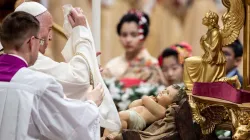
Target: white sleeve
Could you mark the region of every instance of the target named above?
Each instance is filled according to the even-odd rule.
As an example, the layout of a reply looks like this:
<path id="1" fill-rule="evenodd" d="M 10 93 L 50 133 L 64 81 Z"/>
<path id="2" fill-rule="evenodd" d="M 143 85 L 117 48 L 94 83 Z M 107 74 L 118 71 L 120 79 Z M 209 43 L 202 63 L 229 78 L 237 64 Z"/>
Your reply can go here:
<path id="1" fill-rule="evenodd" d="M 105 95 L 102 103 L 99 108 L 100 110 L 101 118 L 100 122 L 102 127 L 109 129 L 111 131 L 119 131 L 121 127 L 121 124 L 119 116 L 116 108 L 112 98 L 109 91 L 106 86 L 102 78 L 101 74 L 99 70 L 98 62 L 96 58 L 96 52 L 94 43 L 92 35 L 90 29 L 83 26 L 78 26 L 73 29 L 73 30 L 72 34 L 62 52 L 63 55 L 66 61 L 68 61 L 75 57 L 77 57 L 73 54 L 80 53 L 87 59 L 88 63 L 93 75 L 94 84 L 96 85 L 100 82 L 104 88 L 104 91 Z M 89 70 L 84 72 L 89 74 Z"/>
<path id="2" fill-rule="evenodd" d="M 55 81 L 48 83 L 49 84 L 45 91 L 41 95 L 36 97 L 34 101 L 36 106 L 33 110 L 32 115 L 32 119 L 42 135 L 49 139 L 58 140 L 63 140 L 65 139 L 70 140 L 87 139 L 85 140 L 100 138 L 99 110 L 97 106 L 93 102 L 89 101 L 84 102 L 79 100 L 68 99 L 68 98 L 64 99 L 63 94 L 62 87 Z"/>
<path id="3" fill-rule="evenodd" d="M 86 62 L 84 58 L 79 55 L 75 55 L 74 51 L 71 46 L 78 46 L 80 43 L 82 47 L 83 47 L 91 48 L 93 41 L 92 36 L 88 29 L 82 26 L 78 26 L 73 29 L 73 33 L 69 40 L 67 42 L 62 53 L 66 59 L 67 63 L 63 62 L 58 63 L 50 58 L 45 56 L 40 53 L 36 62 L 31 68 L 30 66 L 31 69 L 45 73 L 50 75 L 54 77 L 63 87 L 64 92 L 66 96 L 70 98 L 77 99 L 83 98 L 90 85 L 89 69 Z M 67 56 L 70 55 L 70 58 L 68 59 L 67 60 Z"/>
<path id="4" fill-rule="evenodd" d="M 39 54 L 38 59 L 35 64 L 34 66 L 30 67 L 31 69 L 45 73 L 52 76 L 61 84 L 62 84 L 64 92 L 66 96 L 71 98 L 78 99 L 83 98 L 90 84 L 89 77 L 88 69 L 87 65 L 85 61 L 82 57 L 78 55 L 73 57 L 68 63 L 62 62 L 59 63 L 41 54 Z"/>
<path id="5" fill-rule="evenodd" d="M 93 44 L 92 43 L 93 41 L 91 33 L 88 32 L 88 29 L 82 26 L 78 26 L 73 29 L 73 33 L 69 40 L 67 42 L 62 53 L 65 58 L 67 62 L 68 63 L 62 62 L 58 63 L 50 58 L 43 55 L 44 54 L 39 53 L 38 58 L 35 64 L 33 66 L 29 67 L 34 70 L 42 72 L 48 74 L 52 76 L 61 84 L 62 84 L 65 95 L 70 98 L 77 99 L 83 98 L 90 85 L 90 81 L 89 72 L 88 74 L 89 69 L 86 62 L 84 58 L 80 56 L 75 54 L 73 50 L 66 46 L 70 46 L 74 45 L 78 46 L 78 43 L 80 43 L 82 47 L 86 47 L 90 48 Z M 66 59 L 66 55 L 70 55 L 70 59 Z M 74 39 L 74 41 L 71 40 Z"/>
<path id="6" fill-rule="evenodd" d="M 34 65 L 30 67 L 31 69 L 45 73 L 50 75 L 60 81 L 64 81 L 68 83 L 87 84 L 89 84 L 88 76 L 89 75 L 82 71 L 88 71 L 88 67 L 84 64 L 86 63 L 84 59 L 82 57 L 78 56 L 73 57 L 69 62 L 70 63 L 60 62 L 61 63 L 54 61 L 53 60 L 39 53 L 39 56 L 37 61 Z"/>

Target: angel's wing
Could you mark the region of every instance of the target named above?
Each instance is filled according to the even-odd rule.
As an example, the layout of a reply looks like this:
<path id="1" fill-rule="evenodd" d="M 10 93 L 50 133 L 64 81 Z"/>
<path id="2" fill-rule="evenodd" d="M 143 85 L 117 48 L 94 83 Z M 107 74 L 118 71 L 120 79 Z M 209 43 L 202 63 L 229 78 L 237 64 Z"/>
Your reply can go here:
<path id="1" fill-rule="evenodd" d="M 213 105 L 209 106 L 203 109 L 200 113 L 205 119 L 206 117 L 206 121 L 202 125 L 202 130 L 203 134 L 207 134 L 211 133 L 214 129 L 216 125 L 217 124 L 221 123 L 224 119 L 226 119 L 228 113 L 227 109 L 223 106 L 219 105 Z"/>
<path id="2" fill-rule="evenodd" d="M 222 16 L 222 21 L 224 26 L 221 30 L 222 41 L 222 45 L 225 46 L 230 44 L 235 41 L 238 37 L 241 29 L 244 23 L 245 18 L 245 14 L 244 7 L 242 0 L 222 0 L 223 3 L 226 8 L 227 6 L 228 11 Z"/>

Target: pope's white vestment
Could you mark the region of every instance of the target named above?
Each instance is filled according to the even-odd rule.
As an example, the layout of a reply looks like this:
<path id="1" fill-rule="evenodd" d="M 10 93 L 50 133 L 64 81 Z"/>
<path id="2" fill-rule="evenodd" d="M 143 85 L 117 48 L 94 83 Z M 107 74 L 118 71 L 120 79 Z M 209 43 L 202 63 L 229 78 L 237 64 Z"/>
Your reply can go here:
<path id="1" fill-rule="evenodd" d="M 83 99 L 86 92 L 90 85 L 90 71 L 92 72 L 93 76 L 94 85 L 101 83 L 104 88 L 105 95 L 102 103 L 99 108 L 100 114 L 100 125 L 105 128 L 107 128 L 111 131 L 119 131 L 121 126 L 119 116 L 117 110 L 110 94 L 100 74 L 99 69 L 98 63 L 95 55 L 96 55 L 95 47 L 91 31 L 87 22 L 87 28 L 81 26 L 75 27 L 72 31 L 70 28 L 70 34 L 67 34 L 69 38 L 65 47 L 62 53 L 67 63 L 59 63 L 54 61 L 48 57 L 44 56 L 43 54 L 39 54 L 38 59 L 35 64 L 31 69 L 45 73 L 50 75 L 54 77 L 63 87 L 64 92 L 67 97 L 75 99 Z M 15 9 L 15 11 L 23 11 L 31 14 L 36 17 L 42 14 L 47 11 L 47 8 L 40 4 L 36 2 L 24 2 Z M 68 13 L 70 9 L 67 9 L 64 14 L 65 21 L 67 21 Z M 83 55 L 74 55 L 78 53 Z M 86 57 L 86 61 L 83 57 L 82 56 Z M 52 47 L 57 47 L 56 45 Z M 89 63 L 89 67 L 87 66 Z M 69 7 L 73 8 L 72 6 Z"/>
<path id="2" fill-rule="evenodd" d="M 99 109 L 93 101 L 86 101 L 76 100 L 65 98 L 65 100 L 62 86 L 52 77 L 43 73 L 34 71 L 25 67 L 23 67 L 15 73 L 9 82 L 0 82 L 0 140 L 31 140 L 35 139 L 46 140 L 92 140 L 92 139 L 96 140 L 100 139 Z M 0 77 L 1 80 L 5 76 L 8 78 L 6 74 Z M 15 56 L 7 56 L 8 57 L 12 58 Z M 4 74 L 4 72 L 2 68 L 2 74 Z M 2 65 L 7 63 L 1 63 Z"/>
<path id="3" fill-rule="evenodd" d="M 118 113 L 111 96 L 110 93 L 104 83 L 99 70 L 93 38 L 90 29 L 83 26 L 78 26 L 72 29 L 72 33 L 62 53 L 67 63 L 62 62 L 60 63 L 54 61 L 48 57 L 47 57 L 39 53 L 38 59 L 35 64 L 31 69 L 45 73 L 50 75 L 54 77 L 58 82 L 62 84 L 64 92 L 67 97 L 75 99 L 83 99 L 86 92 L 90 85 L 90 76 L 89 72 L 92 71 L 94 83 L 96 86 L 99 82 L 103 85 L 105 94 L 103 101 L 99 108 L 100 114 L 100 122 L 102 127 L 107 128 L 112 131 L 119 131 L 121 125 Z M 81 53 L 83 55 L 74 55 L 77 53 Z"/>

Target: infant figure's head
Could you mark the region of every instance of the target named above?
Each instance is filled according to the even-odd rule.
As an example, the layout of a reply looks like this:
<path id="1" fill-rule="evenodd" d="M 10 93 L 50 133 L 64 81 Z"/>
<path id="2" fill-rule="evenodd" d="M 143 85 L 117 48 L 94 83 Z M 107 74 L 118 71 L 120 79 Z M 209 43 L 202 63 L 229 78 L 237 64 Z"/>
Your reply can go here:
<path id="1" fill-rule="evenodd" d="M 164 107 L 166 107 L 167 108 L 170 104 L 177 103 L 175 104 L 179 105 L 179 103 L 182 99 L 187 98 L 187 95 L 185 89 L 176 84 L 172 84 L 174 85 L 169 86 L 164 90 L 157 95 L 157 102 Z"/>

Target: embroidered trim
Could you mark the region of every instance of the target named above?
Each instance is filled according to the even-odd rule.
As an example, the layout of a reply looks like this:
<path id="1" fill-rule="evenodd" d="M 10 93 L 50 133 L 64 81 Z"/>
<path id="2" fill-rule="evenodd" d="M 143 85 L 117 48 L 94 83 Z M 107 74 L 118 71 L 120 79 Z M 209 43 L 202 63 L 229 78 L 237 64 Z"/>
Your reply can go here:
<path id="1" fill-rule="evenodd" d="M 90 85 L 92 85 L 94 89 L 94 81 L 93 74 L 90 67 L 89 63 L 86 57 L 84 57 L 86 56 L 79 52 L 76 52 L 75 56 L 77 55 L 81 55 L 79 56 L 83 57 L 83 59 L 87 62 L 87 66 L 89 70 L 89 74 L 90 80 L 89 78 L 90 82 Z"/>

